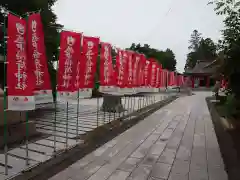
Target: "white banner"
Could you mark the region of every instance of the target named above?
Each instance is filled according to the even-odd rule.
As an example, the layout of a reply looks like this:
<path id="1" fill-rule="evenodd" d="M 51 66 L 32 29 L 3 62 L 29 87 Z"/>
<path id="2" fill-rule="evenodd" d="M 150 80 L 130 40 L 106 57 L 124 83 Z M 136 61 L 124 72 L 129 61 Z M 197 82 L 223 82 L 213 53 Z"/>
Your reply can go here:
<path id="1" fill-rule="evenodd" d="M 36 105 L 41 104 L 49 103 L 53 103 L 53 101 L 52 90 L 42 90 L 38 91 L 35 91 L 34 93 L 35 101 Z"/>
<path id="2" fill-rule="evenodd" d="M 100 86 L 99 88 L 99 92 L 106 94 L 117 95 L 119 94 L 118 89 L 118 87 L 114 86 Z"/>
<path id="3" fill-rule="evenodd" d="M 8 109 L 14 111 L 21 111 L 34 110 L 35 108 L 35 100 L 34 96 L 8 96 Z"/>

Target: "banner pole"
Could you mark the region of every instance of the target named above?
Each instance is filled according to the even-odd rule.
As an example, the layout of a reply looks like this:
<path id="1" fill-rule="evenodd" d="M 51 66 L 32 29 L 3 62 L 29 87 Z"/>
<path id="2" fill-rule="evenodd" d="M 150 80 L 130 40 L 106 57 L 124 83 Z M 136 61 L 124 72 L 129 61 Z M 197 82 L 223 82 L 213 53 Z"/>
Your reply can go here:
<path id="1" fill-rule="evenodd" d="M 127 102 L 127 98 L 125 94 L 124 96 L 124 108 L 126 108 Z M 124 117 L 125 116 L 127 112 L 125 112 L 129 110 L 127 108 L 127 110 L 123 112 Z"/>
<path id="2" fill-rule="evenodd" d="M 132 111 L 131 112 L 135 111 L 134 110 L 134 100 L 135 96 L 133 95 L 131 99 L 131 109 Z"/>
<path id="3" fill-rule="evenodd" d="M 28 116 L 28 112 L 27 110 L 25 115 L 27 116 L 25 117 L 26 123 L 26 166 L 30 165 L 29 164 L 29 148 L 28 150 L 29 146 L 28 148 L 29 141 L 28 143 L 29 139 L 29 121 Z M 28 28 L 25 29 L 27 29 L 26 32 L 27 36 L 26 34 L 26 47 L 28 51 Z M 28 27 L 28 18 L 29 14 L 27 12 L 27 17 L 25 18 L 26 22 L 26 27 Z"/>
<path id="4" fill-rule="evenodd" d="M 28 111 L 26 111 L 26 166 L 30 165 L 29 164 L 29 151 L 28 146 L 29 132 L 29 123 L 28 119 L 29 121 L 28 116 Z"/>
<path id="5" fill-rule="evenodd" d="M 133 111 L 133 98 L 131 94 L 130 101 L 130 105 L 131 103 L 130 108 L 131 106 L 130 113 L 134 112 Z M 130 116 L 130 121 L 132 118 L 132 116 Z"/>
<path id="6" fill-rule="evenodd" d="M 139 99 L 140 101 L 139 104 L 140 102 L 139 107 L 139 111 L 142 107 L 142 97 L 140 95 Z"/>
<path id="7" fill-rule="evenodd" d="M 97 97 L 97 128 L 99 125 L 99 97 Z"/>
<path id="8" fill-rule="evenodd" d="M 140 98 L 141 97 L 137 96 L 138 100 L 137 110 L 139 110 L 140 106 Z"/>
<path id="9" fill-rule="evenodd" d="M 68 99 L 67 101 L 66 114 L 66 148 L 68 148 Z"/>
<path id="10" fill-rule="evenodd" d="M 110 123 L 111 112 L 112 111 L 108 112 L 108 123 Z M 108 111 L 110 110 L 109 108 Z"/>
<path id="11" fill-rule="evenodd" d="M 136 100 L 136 95 L 134 96 L 133 107 L 133 112 L 135 112 Z"/>
<path id="12" fill-rule="evenodd" d="M 59 62 L 59 58 L 60 42 L 60 35 L 58 35 L 58 47 L 56 61 L 57 59 L 56 75 L 55 74 L 56 78 L 56 84 L 55 88 L 56 88 L 54 93 L 55 93 L 54 109 L 55 110 L 54 115 L 54 148 L 53 146 L 54 150 L 54 157 L 56 154 L 56 133 L 57 117 L 57 100 L 58 92 L 57 94 L 58 84 L 58 76 Z"/>
<path id="13" fill-rule="evenodd" d="M 131 97 L 127 96 L 127 107 L 128 111 L 127 114 L 130 114 L 131 110 L 130 109 L 130 98 Z M 129 121 L 131 119 L 130 115 L 129 117 Z"/>
<path id="14" fill-rule="evenodd" d="M 7 63 L 6 58 L 6 43 L 7 39 L 6 26 L 6 14 L 4 14 L 4 18 L 3 33 L 4 33 L 3 40 L 3 45 L 4 55 L 3 53 L 4 59 L 4 80 L 3 84 L 4 88 L 4 147 L 5 163 L 5 175 L 8 175 L 8 156 L 7 154 L 8 150 L 7 141 L 8 132 L 7 127 L 7 89 L 6 85 L 7 85 L 6 75 L 7 71 L 6 66 Z"/>
<path id="15" fill-rule="evenodd" d="M 79 131 L 78 133 L 79 127 L 79 107 L 80 103 L 79 105 L 80 101 L 80 97 L 79 99 L 80 95 L 79 90 L 78 88 L 77 102 L 77 120 L 76 124 L 77 128 L 76 126 L 76 134 L 78 139 L 78 135 Z"/>
<path id="16" fill-rule="evenodd" d="M 105 124 L 106 112 L 106 108 L 107 107 L 103 106 L 103 126 Z M 104 102 L 104 98 L 105 94 L 103 94 L 103 100 Z"/>

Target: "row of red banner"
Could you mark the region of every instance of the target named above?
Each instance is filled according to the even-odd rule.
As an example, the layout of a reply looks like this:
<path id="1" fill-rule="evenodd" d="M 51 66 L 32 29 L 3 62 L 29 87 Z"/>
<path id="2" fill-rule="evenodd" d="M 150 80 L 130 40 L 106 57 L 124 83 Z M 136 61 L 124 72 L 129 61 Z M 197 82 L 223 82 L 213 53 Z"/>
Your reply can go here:
<path id="1" fill-rule="evenodd" d="M 99 51 L 99 44 L 101 45 L 100 54 L 100 86 L 99 90 L 104 93 L 121 95 L 126 94 L 132 94 L 140 92 L 156 92 L 160 87 L 173 86 L 181 86 L 184 82 L 184 77 L 180 75 L 176 76 L 174 72 L 170 72 L 165 69 L 153 59 L 147 59 L 144 55 L 131 51 L 117 49 L 117 53 L 116 60 L 112 58 L 112 46 L 108 43 L 100 43 L 100 39 L 95 37 L 90 37 L 84 36 L 80 33 L 68 31 L 62 31 L 60 35 L 60 43 L 59 62 L 57 78 L 57 89 L 59 100 L 68 101 L 69 98 L 73 98 L 77 96 L 84 97 L 91 97 L 95 82 L 95 78 L 97 66 L 97 62 Z M 35 104 L 39 104 L 53 102 L 51 84 L 48 71 L 48 67 L 45 49 L 43 29 L 40 14 L 33 14 L 29 16 L 27 20 L 8 14 L 7 64 L 8 110 L 28 110 L 35 109 Z"/>

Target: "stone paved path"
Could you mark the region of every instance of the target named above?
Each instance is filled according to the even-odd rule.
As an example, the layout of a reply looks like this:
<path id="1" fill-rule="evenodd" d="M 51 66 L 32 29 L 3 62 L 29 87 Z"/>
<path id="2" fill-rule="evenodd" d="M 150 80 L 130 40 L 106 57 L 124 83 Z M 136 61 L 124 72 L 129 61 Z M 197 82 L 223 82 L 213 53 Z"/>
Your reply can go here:
<path id="1" fill-rule="evenodd" d="M 182 97 L 158 111 L 117 137 L 75 163 L 53 177 L 49 180 L 227 180 L 227 178 L 215 133 L 208 109 L 204 98 L 212 94 L 205 92 L 197 92 L 196 95 L 188 97 Z"/>

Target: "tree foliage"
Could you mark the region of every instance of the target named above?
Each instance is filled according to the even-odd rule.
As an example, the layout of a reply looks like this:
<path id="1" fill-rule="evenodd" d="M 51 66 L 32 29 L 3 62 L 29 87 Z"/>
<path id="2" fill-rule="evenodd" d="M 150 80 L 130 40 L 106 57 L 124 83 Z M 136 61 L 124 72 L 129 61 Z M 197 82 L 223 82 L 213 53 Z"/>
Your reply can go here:
<path id="1" fill-rule="evenodd" d="M 237 105 L 236 103 L 236 107 L 239 114 L 240 110 L 240 83 L 239 79 L 240 75 L 240 59 L 239 61 L 240 55 L 240 2 L 238 1 L 230 0 L 224 1 L 226 0 L 216 0 L 209 3 L 211 4 L 215 4 L 215 10 L 218 15 L 223 15 L 224 17 L 224 23 L 225 27 L 222 31 L 223 38 L 219 41 L 219 46 L 224 54 L 224 57 L 221 69 L 222 73 L 224 76 L 224 78 L 228 80 L 228 87 L 236 99 Z"/>
<path id="2" fill-rule="evenodd" d="M 171 71 L 175 71 L 176 69 L 176 63 L 175 55 L 171 49 L 167 49 L 164 51 L 155 49 L 150 47 L 150 45 L 146 44 L 143 45 L 143 46 L 140 44 L 136 44 L 134 43 L 127 49 L 131 50 L 136 51 L 136 52 L 144 54 L 147 58 L 153 58 L 157 60 L 161 65 L 162 63 L 163 68 L 167 69 Z"/>
<path id="3" fill-rule="evenodd" d="M 201 38 L 201 35 L 203 35 L 196 30 L 195 29 L 191 35 L 191 39 L 189 40 L 190 46 L 189 45 L 188 49 L 193 51 L 197 51 L 197 49 L 198 49 Z"/>
<path id="4" fill-rule="evenodd" d="M 195 29 L 191 35 L 191 39 L 189 41 L 190 45 L 189 48 L 190 52 L 187 54 L 187 58 L 185 66 L 185 69 L 190 68 L 190 69 L 194 67 L 195 66 L 197 61 L 200 60 L 213 61 L 217 56 L 217 52 L 216 54 L 217 49 L 217 45 L 209 38 L 203 38 L 200 33 L 196 30 Z"/>

